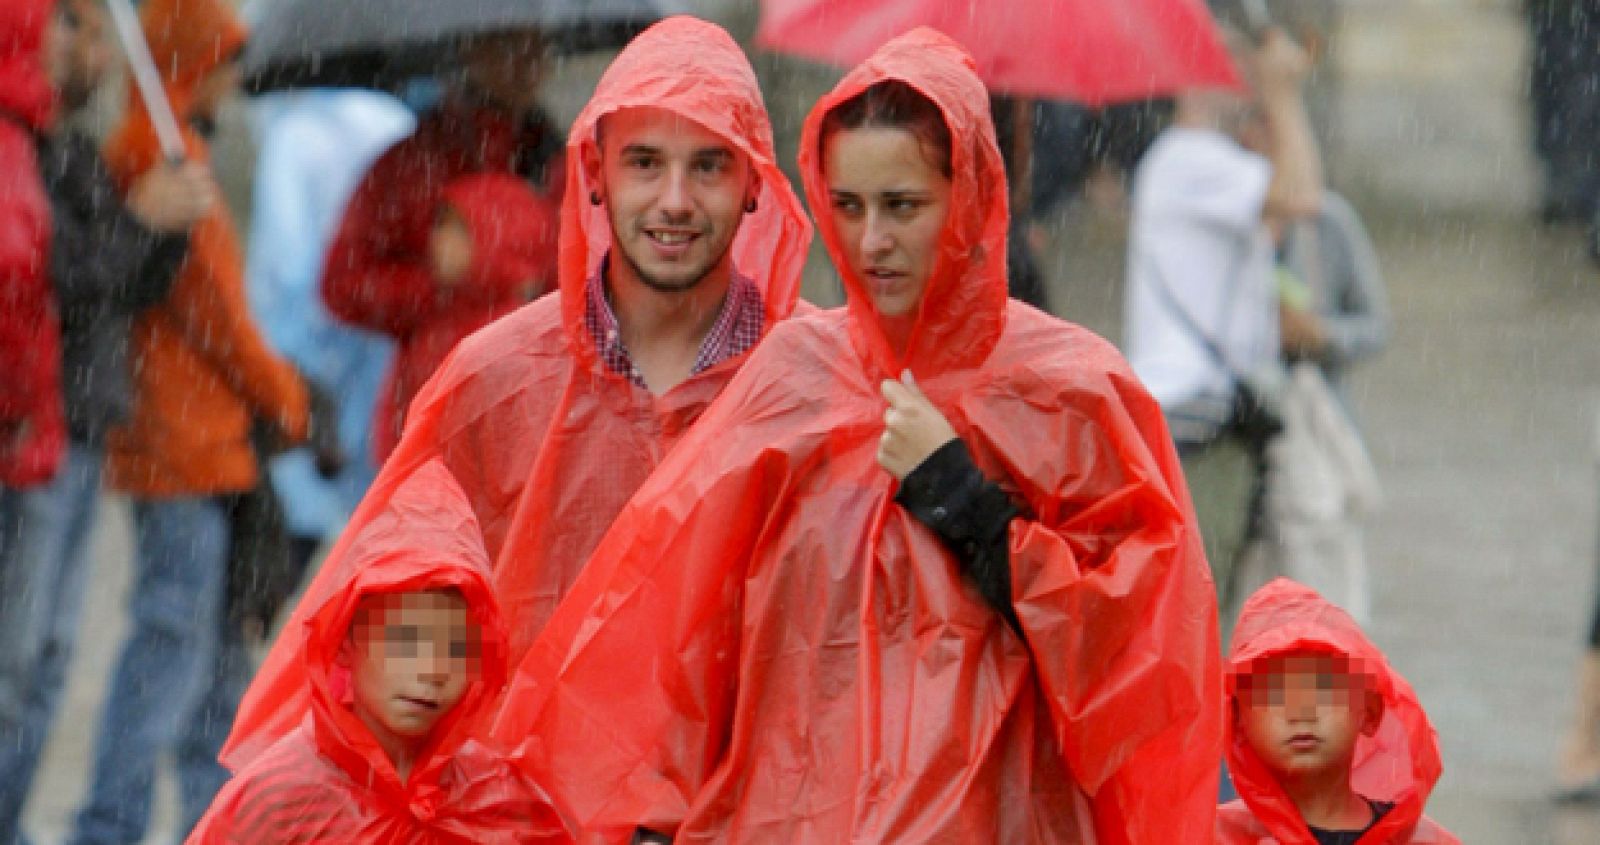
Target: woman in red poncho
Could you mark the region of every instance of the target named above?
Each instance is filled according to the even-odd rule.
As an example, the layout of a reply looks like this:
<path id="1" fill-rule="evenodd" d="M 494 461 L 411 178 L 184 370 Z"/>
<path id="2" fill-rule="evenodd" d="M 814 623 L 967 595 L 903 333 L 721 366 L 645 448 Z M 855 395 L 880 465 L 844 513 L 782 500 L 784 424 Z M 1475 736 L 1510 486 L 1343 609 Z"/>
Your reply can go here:
<path id="1" fill-rule="evenodd" d="M 1006 188 L 984 90 L 964 52 L 941 34 L 920 29 L 886 45 L 818 104 L 806 122 L 799 159 L 809 199 L 850 300 L 847 308 L 781 324 L 626 508 L 519 669 L 494 732 L 592 840 L 624 841 L 642 828 L 682 842 L 1206 842 L 1211 834 L 1220 743 L 1220 677 L 1214 600 L 1191 511 L 1160 411 L 1109 344 L 1005 296 Z"/>

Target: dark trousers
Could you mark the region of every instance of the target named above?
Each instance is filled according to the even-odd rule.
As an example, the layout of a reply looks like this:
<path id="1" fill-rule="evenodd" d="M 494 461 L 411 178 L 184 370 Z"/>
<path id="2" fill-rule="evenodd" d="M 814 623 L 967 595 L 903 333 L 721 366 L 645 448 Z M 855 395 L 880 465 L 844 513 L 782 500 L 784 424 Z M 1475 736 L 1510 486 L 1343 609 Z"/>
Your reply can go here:
<path id="1" fill-rule="evenodd" d="M 1534 48 L 1530 79 L 1530 93 L 1534 123 L 1534 148 L 1545 171 L 1545 212 L 1550 217 L 1582 219 L 1593 213 L 1600 202 L 1600 0 L 1528 0 L 1526 5 Z"/>

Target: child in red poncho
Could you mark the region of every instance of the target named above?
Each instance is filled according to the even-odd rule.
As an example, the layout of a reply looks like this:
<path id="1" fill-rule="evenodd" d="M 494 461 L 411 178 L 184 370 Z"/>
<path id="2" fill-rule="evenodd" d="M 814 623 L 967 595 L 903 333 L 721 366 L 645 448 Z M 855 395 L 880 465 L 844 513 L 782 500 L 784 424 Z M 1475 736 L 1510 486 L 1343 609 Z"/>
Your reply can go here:
<path id="1" fill-rule="evenodd" d="M 1218 809 L 1218 845 L 1396 845 L 1458 843 L 1456 838 L 1423 814 L 1423 805 L 1442 771 L 1436 737 L 1414 692 L 1346 613 L 1310 589 L 1281 577 L 1255 593 L 1244 607 L 1234 639 L 1226 678 L 1231 718 L 1226 759 L 1241 798 Z"/>
<path id="2" fill-rule="evenodd" d="M 348 566 L 329 594 L 305 598 L 315 610 L 307 621 L 305 658 L 312 684 L 313 711 L 299 729 L 283 737 L 227 784 L 189 839 L 189 843 L 557 843 L 571 840 L 541 792 L 496 755 L 467 737 L 505 680 L 505 636 L 488 580 L 489 568 L 476 521 L 458 485 L 441 463 L 433 462 L 414 475 L 353 543 Z"/>

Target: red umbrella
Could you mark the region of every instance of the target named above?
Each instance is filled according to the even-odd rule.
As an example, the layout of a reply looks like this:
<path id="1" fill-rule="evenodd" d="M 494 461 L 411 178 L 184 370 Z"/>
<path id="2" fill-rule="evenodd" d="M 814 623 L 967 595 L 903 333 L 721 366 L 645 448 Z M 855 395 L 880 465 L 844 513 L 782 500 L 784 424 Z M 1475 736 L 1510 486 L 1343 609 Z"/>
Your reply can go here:
<path id="1" fill-rule="evenodd" d="M 768 50 L 848 67 L 860 63 L 887 40 L 920 25 L 931 26 L 959 41 L 974 57 L 978 73 L 993 93 L 1069 101 L 1093 107 L 1172 94 L 1189 87 L 1238 87 L 1242 84 L 1203 0 L 763 0 L 757 43 Z M 1024 99 L 1014 111 L 1013 209 L 1026 209 L 1031 203 L 1032 109 Z"/>
<path id="2" fill-rule="evenodd" d="M 1090 106 L 1168 95 L 1192 86 L 1238 87 L 1240 80 L 1202 0 L 856 0 L 765 0 L 756 42 L 773 51 L 844 66 L 856 65 L 889 39 L 921 24 L 933 27 L 961 42 L 975 58 L 978 72 L 993 92 L 1070 101 Z"/>

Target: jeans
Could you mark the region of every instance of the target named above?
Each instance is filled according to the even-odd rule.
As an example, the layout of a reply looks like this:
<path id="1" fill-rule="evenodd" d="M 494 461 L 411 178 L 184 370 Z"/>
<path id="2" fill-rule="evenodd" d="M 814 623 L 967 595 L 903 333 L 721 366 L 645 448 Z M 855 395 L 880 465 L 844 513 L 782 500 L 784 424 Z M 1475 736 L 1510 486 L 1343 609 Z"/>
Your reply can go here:
<path id="1" fill-rule="evenodd" d="M 135 501 L 136 570 L 130 605 L 132 631 L 112 675 L 94 749 L 94 765 L 88 800 L 77 816 L 73 843 L 128 843 L 141 841 L 148 827 L 158 758 L 165 752 L 173 753 L 179 784 L 184 835 L 198 820 L 228 775 L 216 760 L 249 677 L 250 665 L 240 636 L 224 629 L 222 608 L 226 579 L 229 533 L 228 517 L 219 500 L 201 497 Z"/>
<path id="2" fill-rule="evenodd" d="M 77 637 L 88 568 L 85 549 L 99 497 L 102 455 L 99 450 L 73 443 L 58 474 L 49 484 L 24 491 L 0 489 L 0 636 L 0 845 L 11 845 L 19 840 L 21 816 L 59 703 Z"/>

